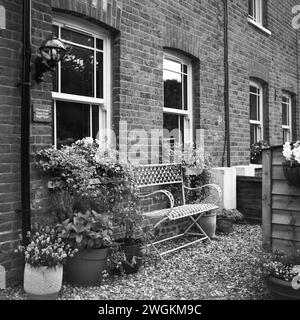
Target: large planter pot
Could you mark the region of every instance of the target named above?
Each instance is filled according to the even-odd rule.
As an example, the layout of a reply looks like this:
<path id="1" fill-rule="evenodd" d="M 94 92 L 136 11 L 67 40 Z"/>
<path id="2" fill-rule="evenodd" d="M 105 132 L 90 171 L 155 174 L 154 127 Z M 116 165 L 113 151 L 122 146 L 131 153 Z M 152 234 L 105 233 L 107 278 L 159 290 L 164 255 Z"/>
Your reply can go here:
<path id="1" fill-rule="evenodd" d="M 198 221 L 199 221 L 200 225 L 204 231 L 205 231 L 209 238 L 211 238 L 215 237 L 216 227 L 216 217 L 217 217 L 216 213 L 207 213 L 209 214 L 205 214 L 201 217 L 200 217 Z"/>
<path id="2" fill-rule="evenodd" d="M 289 183 L 290 184 L 297 187 L 300 187 L 300 166 L 292 166 L 292 167 L 288 164 L 287 163 L 283 163 L 282 165 L 283 167 L 283 171 L 286 178 Z"/>
<path id="3" fill-rule="evenodd" d="M 27 294 L 29 299 L 34 300 L 52 300 L 56 299 L 58 294 L 61 289 L 63 276 L 63 265 L 51 268 L 45 267 L 33 267 L 29 264 L 25 264 L 24 275 L 24 290 Z"/>
<path id="4" fill-rule="evenodd" d="M 300 300 L 300 289 L 297 290 L 292 287 L 292 283 L 289 281 L 282 280 L 274 277 L 270 275 L 267 279 L 267 285 L 269 289 L 271 292 L 273 299 L 280 300 Z"/>
<path id="5" fill-rule="evenodd" d="M 65 269 L 66 280 L 71 284 L 85 286 L 89 286 L 96 285 L 100 283 L 102 278 L 102 272 L 105 270 L 107 261 L 108 250 L 106 247 L 101 249 L 82 250 L 76 253 L 74 257 L 69 259 L 66 264 Z"/>

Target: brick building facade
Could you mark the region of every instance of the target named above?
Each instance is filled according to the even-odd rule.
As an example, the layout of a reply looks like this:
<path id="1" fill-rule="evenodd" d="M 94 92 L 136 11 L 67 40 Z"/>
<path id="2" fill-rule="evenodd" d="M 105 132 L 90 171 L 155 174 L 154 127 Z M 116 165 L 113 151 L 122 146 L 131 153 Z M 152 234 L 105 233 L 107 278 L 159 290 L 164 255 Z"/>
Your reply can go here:
<path id="1" fill-rule="evenodd" d="M 87 130 L 91 136 L 103 124 L 113 129 L 120 145 L 125 144 L 128 153 L 137 151 L 130 146 L 137 137 L 127 137 L 124 141 L 124 123 L 129 132 L 142 129 L 148 133 L 154 129 L 161 130 L 164 125 L 172 127 L 176 121 L 182 127 L 192 129 L 189 140 L 203 139 L 206 150 L 212 154 L 216 166 L 225 165 L 226 147 L 225 143 L 224 52 L 224 1 L 218 0 L 152 0 L 51 0 L 38 1 L 32 0 L 32 69 L 31 98 L 32 108 L 38 106 L 49 107 L 52 111 L 52 122 L 31 122 L 30 145 L 31 152 L 54 143 L 57 145 L 69 137 L 70 132 L 76 132 L 76 139 Z M 229 0 L 228 5 L 228 51 L 229 85 L 230 153 L 231 165 L 248 164 L 250 140 L 266 139 L 270 144 L 281 144 L 283 132 L 294 140 L 299 136 L 299 111 L 298 104 L 299 64 L 297 31 L 291 26 L 294 15 L 291 10 L 297 4 L 297 0 L 279 1 L 247 1 Z M 6 268 L 9 280 L 19 273 L 20 262 L 14 252 L 21 226 L 20 179 L 21 91 L 17 84 L 21 83 L 23 27 L 22 22 L 23 0 L 0 0 L 5 16 L 1 15 L 0 30 L 0 264 Z M 90 70 L 82 79 L 74 73 L 74 64 L 68 67 L 67 62 L 56 75 L 46 74 L 45 81 L 40 83 L 35 80 L 35 67 L 34 62 L 41 44 L 52 32 L 75 45 L 76 49 L 73 53 L 78 59 L 68 59 L 76 62 L 78 68 L 89 59 Z M 46 216 L 50 206 L 46 183 L 31 164 L 31 204 L 32 216 Z M 181 106 L 173 108 L 168 105 L 172 99 L 165 96 L 172 80 L 181 78 Z M 87 117 L 89 122 L 88 128 L 77 129 L 76 122 Z M 71 110 L 76 110 L 75 120 L 67 126 Z M 138 138 L 141 147 L 150 139 L 147 135 Z M 73 83 L 80 83 L 81 79 L 85 83 L 78 90 Z M 282 126 L 283 112 L 287 115 Z M 158 144 L 150 147 L 158 151 Z M 143 148 L 140 153 L 149 152 Z M 90 59 L 91 51 L 95 60 Z"/>

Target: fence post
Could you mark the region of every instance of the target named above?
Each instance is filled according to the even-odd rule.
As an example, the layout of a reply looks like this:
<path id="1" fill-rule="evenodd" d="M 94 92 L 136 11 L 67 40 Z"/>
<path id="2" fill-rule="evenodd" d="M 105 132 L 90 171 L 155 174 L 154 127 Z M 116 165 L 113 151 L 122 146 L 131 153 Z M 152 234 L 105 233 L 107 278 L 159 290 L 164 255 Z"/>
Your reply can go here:
<path id="1" fill-rule="evenodd" d="M 262 227 L 263 237 L 263 248 L 266 250 L 270 250 L 272 246 L 272 188 L 272 150 L 270 149 L 262 151 L 263 155 L 262 160 L 263 164 L 262 185 L 262 223 L 263 229 Z"/>

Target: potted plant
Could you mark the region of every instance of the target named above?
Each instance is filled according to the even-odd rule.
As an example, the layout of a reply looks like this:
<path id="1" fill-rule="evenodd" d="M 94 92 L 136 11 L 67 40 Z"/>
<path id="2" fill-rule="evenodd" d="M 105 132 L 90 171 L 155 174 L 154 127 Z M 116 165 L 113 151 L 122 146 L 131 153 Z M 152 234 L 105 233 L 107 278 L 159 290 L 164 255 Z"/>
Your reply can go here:
<path id="1" fill-rule="evenodd" d="M 43 226 L 35 224 L 31 231 L 27 232 L 27 239 L 28 245 L 24 246 L 19 246 L 18 251 L 22 252 L 25 260 L 24 279 L 24 290 L 28 295 L 29 299 L 36 300 L 51 300 L 56 298 L 61 289 L 63 276 L 63 265 L 67 260 L 68 257 L 72 258 L 77 253 L 77 249 L 72 249 L 70 245 L 64 242 L 59 236 L 56 229 L 51 226 Z"/>
<path id="2" fill-rule="evenodd" d="M 287 255 L 283 253 L 278 252 L 267 254 L 264 258 L 263 268 L 263 272 L 266 278 L 267 285 L 274 299 L 289 300 L 300 300 L 300 252 L 298 249 L 294 255 Z"/>
<path id="3" fill-rule="evenodd" d="M 58 224 L 57 228 L 60 237 L 64 239 L 73 248 L 79 249 L 78 250 L 74 257 L 68 260 L 66 266 L 66 277 L 69 283 L 80 285 L 95 285 L 101 281 L 102 273 L 105 270 L 108 252 L 108 249 L 112 243 L 112 226 L 110 217 L 108 215 L 98 213 L 93 210 L 89 210 L 84 213 L 79 212 L 75 212 L 73 216 L 63 221 L 62 224 Z"/>
<path id="4" fill-rule="evenodd" d="M 232 230 L 233 229 L 233 225 L 236 223 L 242 222 L 244 219 L 244 217 L 242 213 L 235 209 L 231 209 L 231 210 L 223 208 L 224 209 L 218 209 L 217 212 L 217 231 L 227 234 L 229 234 Z"/>
<path id="5" fill-rule="evenodd" d="M 294 143 L 286 142 L 283 146 L 283 151 L 282 153 L 285 159 L 286 160 L 282 163 L 284 175 L 290 184 L 297 187 L 300 187 L 300 141 L 298 141 Z"/>
<path id="6" fill-rule="evenodd" d="M 113 221 L 115 228 L 115 234 L 118 235 L 111 250 L 109 258 L 109 268 L 111 273 L 119 275 L 137 273 L 142 265 L 142 260 L 147 251 L 147 245 L 148 240 L 151 235 L 150 227 L 146 225 L 144 218 L 139 209 L 138 198 L 133 194 L 130 195 L 131 200 L 122 204 L 122 207 L 115 211 L 113 217 Z"/>
<path id="7" fill-rule="evenodd" d="M 250 163 L 255 164 L 261 164 L 262 162 L 262 150 L 269 147 L 269 145 L 267 141 L 265 140 L 261 140 L 257 142 L 252 144 L 250 148 Z"/>

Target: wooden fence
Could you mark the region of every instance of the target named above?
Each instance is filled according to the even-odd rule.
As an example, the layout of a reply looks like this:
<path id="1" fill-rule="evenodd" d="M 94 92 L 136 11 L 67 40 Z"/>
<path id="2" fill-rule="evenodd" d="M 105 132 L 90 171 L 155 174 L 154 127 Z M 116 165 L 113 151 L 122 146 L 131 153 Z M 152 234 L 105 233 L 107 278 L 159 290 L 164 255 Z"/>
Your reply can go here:
<path id="1" fill-rule="evenodd" d="M 300 248 L 300 188 L 289 185 L 284 175 L 282 167 L 282 163 L 284 160 L 282 153 L 282 146 L 277 146 L 263 151 L 263 167 L 262 182 L 263 186 L 262 199 L 263 235 L 263 243 L 264 247 L 290 254 L 295 252 L 295 249 Z"/>

